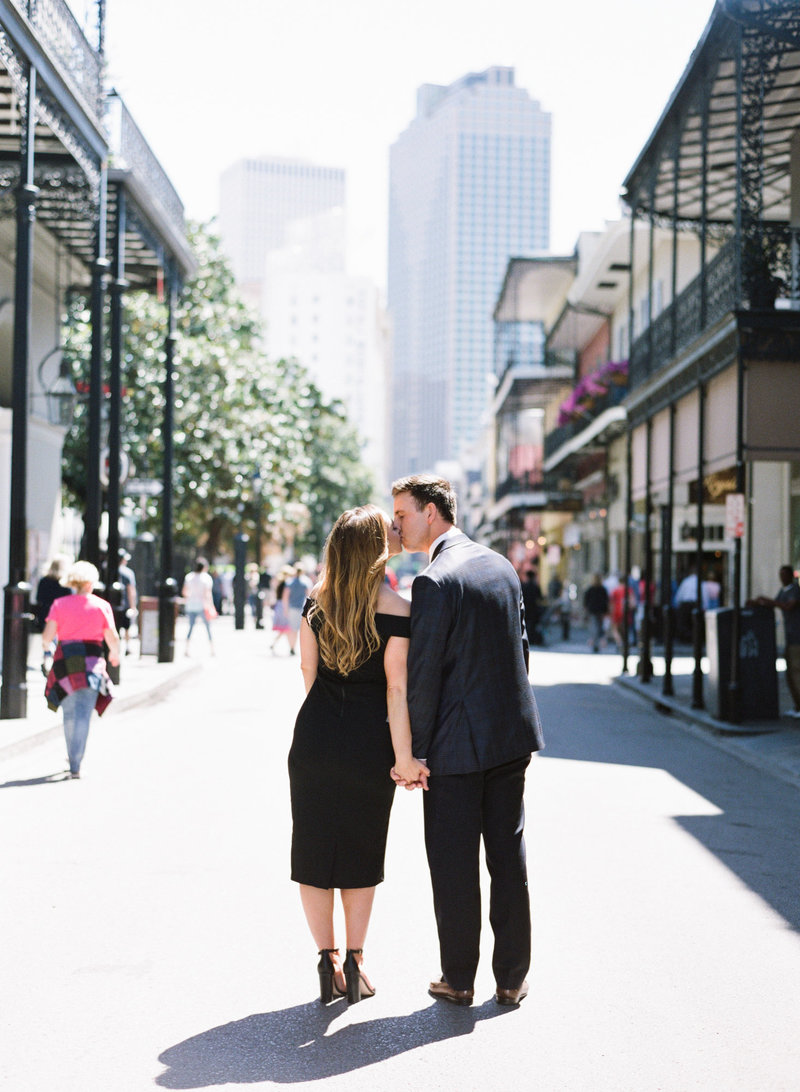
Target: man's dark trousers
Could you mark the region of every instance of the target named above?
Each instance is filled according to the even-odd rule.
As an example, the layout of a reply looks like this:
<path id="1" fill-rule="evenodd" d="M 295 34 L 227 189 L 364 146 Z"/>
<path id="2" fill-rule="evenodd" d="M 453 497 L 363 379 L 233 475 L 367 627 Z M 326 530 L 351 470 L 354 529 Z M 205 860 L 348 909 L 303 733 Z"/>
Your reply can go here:
<path id="1" fill-rule="evenodd" d="M 530 761 L 530 754 L 517 760 L 476 773 L 432 776 L 424 800 L 425 837 L 440 945 L 442 974 L 453 989 L 472 989 L 478 964 L 481 921 L 480 880 L 480 840 L 483 835 L 487 866 L 490 876 L 490 923 L 494 934 L 493 969 L 498 988 L 518 989 L 529 969 L 531 954 L 531 919 L 523 832 L 525 772 Z"/>

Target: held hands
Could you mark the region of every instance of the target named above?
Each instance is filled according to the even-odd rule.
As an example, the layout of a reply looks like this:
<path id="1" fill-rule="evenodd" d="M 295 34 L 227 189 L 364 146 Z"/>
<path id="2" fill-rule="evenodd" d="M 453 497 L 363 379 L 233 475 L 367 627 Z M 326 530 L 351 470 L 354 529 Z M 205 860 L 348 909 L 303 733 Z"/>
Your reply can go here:
<path id="1" fill-rule="evenodd" d="M 400 762 L 396 762 L 390 771 L 390 775 L 397 785 L 404 787 L 411 792 L 416 788 L 428 789 L 428 778 L 430 774 L 430 770 L 423 761 L 415 758 L 410 757 Z"/>

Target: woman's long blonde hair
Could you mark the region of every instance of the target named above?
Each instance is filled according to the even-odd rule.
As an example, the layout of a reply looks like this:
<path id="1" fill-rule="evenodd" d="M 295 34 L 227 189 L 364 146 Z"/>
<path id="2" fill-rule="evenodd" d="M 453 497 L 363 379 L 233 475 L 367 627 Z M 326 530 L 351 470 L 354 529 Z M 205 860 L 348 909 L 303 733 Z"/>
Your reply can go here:
<path id="1" fill-rule="evenodd" d="M 388 550 L 386 518 L 379 508 L 371 504 L 345 511 L 336 522 L 326 542 L 323 573 L 314 604 L 309 612 L 309 621 L 319 611 L 321 622 L 317 635 L 321 659 L 327 667 L 345 676 L 365 662 L 381 645 L 375 622 L 375 616 L 379 591 L 384 579 Z"/>

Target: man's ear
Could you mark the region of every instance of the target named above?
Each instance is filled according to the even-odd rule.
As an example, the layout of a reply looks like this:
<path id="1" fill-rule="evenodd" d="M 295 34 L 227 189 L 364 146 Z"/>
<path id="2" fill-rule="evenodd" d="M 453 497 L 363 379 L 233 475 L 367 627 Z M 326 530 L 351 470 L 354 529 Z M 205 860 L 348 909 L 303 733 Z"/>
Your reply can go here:
<path id="1" fill-rule="evenodd" d="M 436 506 L 433 502 L 429 502 L 426 508 L 426 517 L 428 524 L 432 523 L 435 520 L 437 512 Z"/>

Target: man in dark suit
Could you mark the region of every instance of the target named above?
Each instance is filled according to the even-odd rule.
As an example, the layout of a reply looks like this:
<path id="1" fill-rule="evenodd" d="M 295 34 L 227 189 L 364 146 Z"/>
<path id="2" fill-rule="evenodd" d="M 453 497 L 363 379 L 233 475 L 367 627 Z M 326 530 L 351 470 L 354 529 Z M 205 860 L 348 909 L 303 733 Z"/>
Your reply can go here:
<path id="1" fill-rule="evenodd" d="M 526 996 L 531 943 L 531 924 L 523 832 L 525 774 L 532 752 L 543 746 L 540 721 L 527 673 L 528 650 L 520 582 L 511 564 L 497 553 L 475 543 L 455 527 L 456 497 L 448 481 L 428 475 L 415 475 L 393 483 L 395 525 L 407 552 L 428 551 L 430 564 L 413 582 L 408 673 L 409 706 L 415 755 L 424 759 L 431 772 L 424 798 L 425 837 L 440 947 L 442 977 L 430 984 L 430 995 L 458 1004 L 471 1005 L 479 954 L 481 916 L 479 866 L 481 836 L 491 879 L 489 920 L 494 934 L 493 964 L 497 1003 L 515 1005 Z"/>

